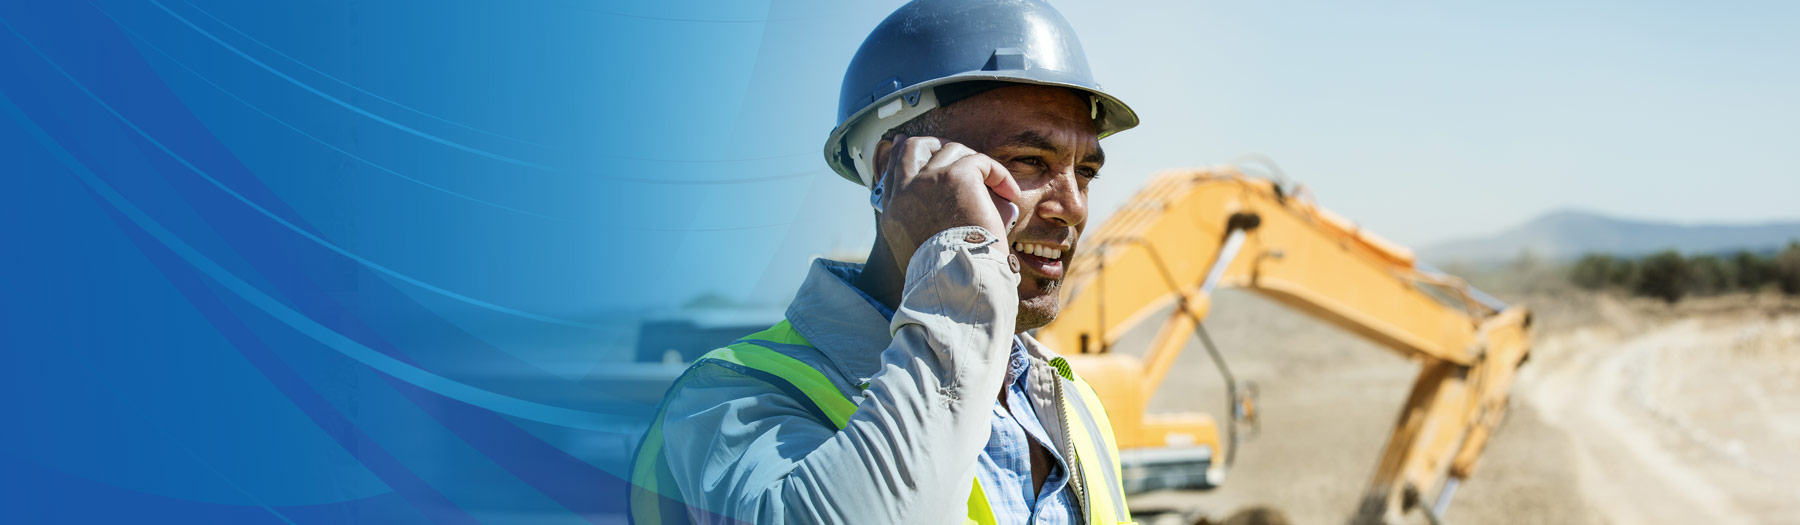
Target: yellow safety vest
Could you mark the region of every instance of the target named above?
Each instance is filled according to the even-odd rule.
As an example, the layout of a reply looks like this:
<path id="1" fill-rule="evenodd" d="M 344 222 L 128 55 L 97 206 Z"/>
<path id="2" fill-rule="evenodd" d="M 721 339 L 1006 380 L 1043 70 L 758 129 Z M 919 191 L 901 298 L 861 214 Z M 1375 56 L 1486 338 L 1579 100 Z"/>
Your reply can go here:
<path id="1" fill-rule="evenodd" d="M 1072 481 L 1089 524 L 1132 524 L 1120 481 L 1120 467 L 1111 427 L 1096 393 L 1059 357 L 1050 362 L 1063 379 L 1064 389 L 1073 388 L 1075 396 L 1060 395 L 1067 436 L 1074 453 L 1079 475 Z M 785 382 L 805 397 L 839 429 L 843 429 L 858 407 L 826 377 L 806 363 L 755 343 L 761 341 L 793 345 L 812 346 L 785 320 L 769 329 L 752 335 L 728 347 L 713 350 L 697 360 L 688 370 L 711 364 L 753 370 Z M 662 446 L 662 422 L 667 396 L 637 450 L 632 470 L 632 485 L 629 503 L 632 522 L 638 525 L 689 523 L 688 508 L 675 485 Z M 966 524 L 991 525 L 997 523 L 979 480 L 975 479 L 967 504 Z M 669 388 L 672 393 L 681 386 L 682 378 Z"/>

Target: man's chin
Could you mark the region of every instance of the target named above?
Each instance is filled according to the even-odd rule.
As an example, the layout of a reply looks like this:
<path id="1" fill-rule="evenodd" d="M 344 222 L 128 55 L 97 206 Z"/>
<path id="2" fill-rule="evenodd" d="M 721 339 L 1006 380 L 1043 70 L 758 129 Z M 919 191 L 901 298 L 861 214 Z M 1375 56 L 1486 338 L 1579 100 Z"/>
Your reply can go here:
<path id="1" fill-rule="evenodd" d="M 1016 333 L 1021 333 L 1047 325 L 1055 318 L 1059 311 L 1056 281 L 1052 281 L 1049 286 L 1041 287 L 1034 287 L 1030 290 L 1020 290 L 1020 299 L 1015 327 Z"/>

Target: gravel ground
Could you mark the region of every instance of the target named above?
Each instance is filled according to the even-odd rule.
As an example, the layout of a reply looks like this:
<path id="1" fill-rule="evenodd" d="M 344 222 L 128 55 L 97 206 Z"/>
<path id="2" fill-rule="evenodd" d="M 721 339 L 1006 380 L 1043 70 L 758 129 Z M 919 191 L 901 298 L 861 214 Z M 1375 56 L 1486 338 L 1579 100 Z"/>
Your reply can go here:
<path id="1" fill-rule="evenodd" d="M 1800 306 L 1773 296 L 1698 299 L 1675 306 L 1595 295 L 1562 294 L 1527 297 L 1539 321 L 1533 358 L 1521 372 L 1508 418 L 1494 437 L 1475 476 L 1465 483 L 1445 518 L 1459 524 L 1508 523 L 1800 523 Z M 1222 488 L 1209 491 L 1166 491 L 1134 496 L 1133 508 L 1175 510 L 1149 522 L 1180 522 L 1202 515 L 1218 518 L 1256 505 L 1279 509 L 1296 523 L 1343 523 L 1354 509 L 1418 366 L 1350 335 L 1243 291 L 1221 292 L 1207 325 L 1239 377 L 1260 384 L 1261 432 L 1240 450 L 1237 464 Z M 1152 410 L 1197 410 L 1223 414 L 1223 388 L 1203 350 L 1196 345 L 1186 351 L 1152 403 Z M 1139 332 L 1117 346 L 1122 352 L 1143 346 L 1151 334 Z"/>

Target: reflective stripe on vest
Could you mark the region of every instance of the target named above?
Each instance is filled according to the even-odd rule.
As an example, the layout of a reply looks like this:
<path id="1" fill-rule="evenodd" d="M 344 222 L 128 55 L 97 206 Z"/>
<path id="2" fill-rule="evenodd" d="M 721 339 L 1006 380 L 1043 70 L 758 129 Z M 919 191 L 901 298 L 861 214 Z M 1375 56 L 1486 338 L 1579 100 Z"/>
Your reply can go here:
<path id="1" fill-rule="evenodd" d="M 696 360 L 690 371 L 704 364 L 715 364 L 746 372 L 766 374 L 771 382 L 809 400 L 837 429 L 843 429 L 857 406 L 816 369 L 796 359 L 758 344 L 811 346 L 785 320 L 771 328 L 745 338 L 728 347 L 715 350 Z M 1088 523 L 1131 523 L 1118 480 L 1118 463 L 1110 426 L 1094 393 L 1057 358 L 1059 372 L 1064 374 L 1065 384 L 1073 385 L 1080 402 L 1064 395 L 1063 408 L 1079 422 L 1067 430 L 1078 458 L 1093 458 L 1093 462 L 1076 460 L 1084 485 L 1104 490 L 1089 490 L 1088 500 L 1082 502 L 1088 511 Z M 667 401 L 666 397 L 638 449 L 633 467 L 630 511 L 633 524 L 689 523 L 688 510 L 676 488 L 662 449 L 661 422 Z M 978 478 L 972 481 L 965 523 L 988 525 L 997 522 Z M 671 389 L 678 388 L 685 375 Z"/>

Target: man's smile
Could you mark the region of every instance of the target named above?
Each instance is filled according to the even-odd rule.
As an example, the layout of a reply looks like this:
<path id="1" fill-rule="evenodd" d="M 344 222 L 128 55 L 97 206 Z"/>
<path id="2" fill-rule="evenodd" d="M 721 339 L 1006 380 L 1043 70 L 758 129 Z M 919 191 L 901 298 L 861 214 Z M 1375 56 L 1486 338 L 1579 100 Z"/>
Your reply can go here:
<path id="1" fill-rule="evenodd" d="M 1064 272 L 1063 257 L 1073 252 L 1065 245 L 1033 242 L 1013 242 L 1011 248 L 1020 261 L 1022 269 L 1027 269 L 1045 278 L 1059 280 L 1063 277 Z"/>

